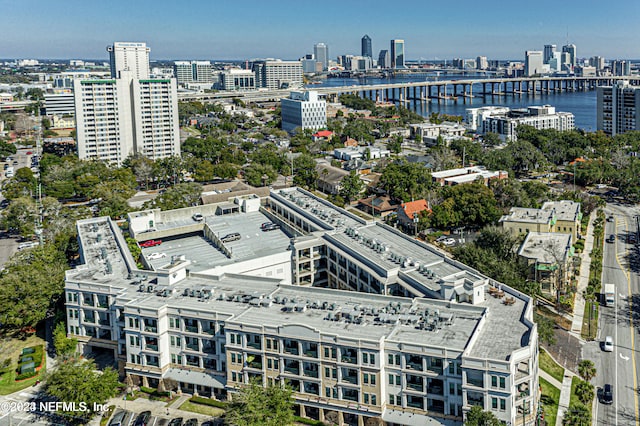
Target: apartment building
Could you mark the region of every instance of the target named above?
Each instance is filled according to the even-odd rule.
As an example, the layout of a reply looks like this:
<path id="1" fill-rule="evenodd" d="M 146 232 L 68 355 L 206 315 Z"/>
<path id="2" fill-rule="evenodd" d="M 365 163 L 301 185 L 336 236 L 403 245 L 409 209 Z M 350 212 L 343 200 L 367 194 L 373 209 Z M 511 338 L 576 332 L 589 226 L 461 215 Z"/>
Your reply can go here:
<path id="1" fill-rule="evenodd" d="M 112 78 L 118 78 L 119 72 L 125 70 L 131 71 L 135 79 L 149 79 L 149 59 L 150 49 L 142 42 L 114 42 L 113 45 L 107 47 L 110 59 L 110 70 Z"/>
<path id="2" fill-rule="evenodd" d="M 308 91 L 304 92 L 291 92 L 289 98 L 283 98 L 281 101 L 282 130 L 292 133 L 294 129 L 299 128 L 303 130 L 308 129 L 317 130 L 325 128 L 327 123 L 326 100 L 315 91 Z"/>
<path id="3" fill-rule="evenodd" d="M 213 76 L 212 67 L 210 61 L 174 61 L 174 75 L 179 85 L 182 85 L 190 83 L 208 83 L 213 84 Z"/>
<path id="4" fill-rule="evenodd" d="M 461 425 L 466 412 L 475 404 L 513 425 L 534 424 L 538 398 L 538 342 L 530 298 L 494 281 L 389 227 L 364 220 L 299 188 L 272 192 L 256 209 L 255 197 L 167 212 L 143 211 L 130 216 L 131 230 L 136 239 L 163 239 L 160 245 L 142 249 L 146 270 L 139 270 L 118 227 L 108 218 L 85 219 L 77 223 L 82 263 L 67 273 L 65 286 L 69 334 L 77 338 L 83 352 L 112 353 L 123 373 L 135 384 L 228 399 L 251 378 L 274 384 L 288 383 L 294 390 L 294 399 L 303 417 L 359 426 L 374 418 L 392 425 L 434 424 Z M 267 220 L 277 222 L 282 228 L 264 233 L 259 225 Z M 237 231 L 241 238 L 227 243 L 224 234 Z M 205 216 L 203 222 L 191 219 L 195 211 Z M 290 272 L 275 272 L 286 261 Z"/>
<path id="5" fill-rule="evenodd" d="M 637 111 L 640 104 L 640 87 L 630 85 L 628 81 L 618 81 L 612 86 L 601 86 L 596 88 L 597 92 L 597 129 L 602 131 L 606 134 L 612 136 L 623 133 L 640 129 L 640 115 Z"/>
<path id="6" fill-rule="evenodd" d="M 510 209 L 509 214 L 503 216 L 499 221 L 503 228 L 515 234 L 525 234 L 531 232 L 547 233 L 551 232 L 558 233 L 570 234 L 574 242 L 580 238 L 580 229 L 582 217 L 581 204 L 570 200 L 562 200 L 553 202 L 545 202 L 540 209 L 514 207 Z"/>
<path id="7" fill-rule="evenodd" d="M 252 68 L 255 74 L 256 85 L 258 88 L 275 89 L 294 89 L 302 87 L 303 79 L 302 65 L 301 61 L 266 60 L 254 62 Z"/>

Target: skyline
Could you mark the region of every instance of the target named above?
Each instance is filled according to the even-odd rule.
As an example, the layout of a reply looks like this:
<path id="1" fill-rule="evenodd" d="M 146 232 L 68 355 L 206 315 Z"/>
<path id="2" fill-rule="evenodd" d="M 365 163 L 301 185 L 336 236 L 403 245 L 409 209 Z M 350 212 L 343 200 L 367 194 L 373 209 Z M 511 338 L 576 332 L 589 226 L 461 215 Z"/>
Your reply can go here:
<path id="1" fill-rule="evenodd" d="M 602 56 L 608 59 L 640 59 L 640 34 L 632 30 L 640 10 L 640 3 L 624 0 L 617 2 L 615 12 L 608 17 L 598 13 L 599 4 L 592 0 L 560 2 L 545 0 L 526 7 L 494 0 L 480 2 L 461 0 L 452 7 L 439 2 L 406 1 L 394 8 L 379 0 L 355 3 L 330 0 L 317 4 L 280 0 L 276 6 L 255 0 L 243 1 L 242 9 L 230 2 L 219 3 L 196 1 L 178 8 L 175 2 L 142 0 L 134 3 L 117 0 L 91 5 L 75 0 L 66 1 L 64 6 L 41 0 L 0 0 L 0 25 L 3 29 L 0 51 L 0 58 L 74 59 L 109 59 L 105 47 L 116 41 L 142 41 L 151 48 L 150 60 L 185 59 L 217 59 L 240 60 L 269 57 L 287 59 L 297 59 L 307 53 L 312 53 L 314 43 L 326 43 L 331 60 L 342 54 L 360 55 L 360 40 L 365 33 L 371 37 L 374 59 L 395 38 L 404 39 L 407 60 L 436 60 L 485 56 L 491 59 L 524 59 L 525 50 L 542 50 L 545 44 L 556 44 L 559 51 L 566 42 L 577 45 L 578 57 Z"/>

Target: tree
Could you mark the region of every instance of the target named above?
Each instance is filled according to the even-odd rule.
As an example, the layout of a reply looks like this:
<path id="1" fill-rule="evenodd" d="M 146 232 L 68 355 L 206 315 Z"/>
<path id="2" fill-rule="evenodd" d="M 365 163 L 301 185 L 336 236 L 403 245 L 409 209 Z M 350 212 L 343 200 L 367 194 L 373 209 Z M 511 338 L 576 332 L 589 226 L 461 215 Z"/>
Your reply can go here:
<path id="1" fill-rule="evenodd" d="M 465 426 L 498 426 L 503 425 L 496 416 L 489 412 L 484 411 L 480 406 L 475 405 L 469 411 L 466 415 L 466 419 L 464 423 Z"/>
<path id="2" fill-rule="evenodd" d="M 364 188 L 364 182 L 360 178 L 356 170 L 352 170 L 349 174 L 342 179 L 340 188 L 339 195 L 343 198 L 348 202 L 350 202 L 358 198 L 358 197 Z"/>
<path id="3" fill-rule="evenodd" d="M 294 159 L 294 172 L 295 172 L 293 180 L 294 184 L 301 186 L 307 189 L 316 189 L 318 174 L 317 176 L 316 164 L 315 160 L 309 155 L 304 154 Z"/>
<path id="4" fill-rule="evenodd" d="M 247 182 L 248 183 L 253 186 L 260 187 L 270 185 L 277 177 L 277 173 L 272 166 L 268 165 L 263 165 L 255 163 L 249 165 L 244 172 L 244 176 Z"/>
<path id="5" fill-rule="evenodd" d="M 235 395 L 226 413 L 225 420 L 226 424 L 237 426 L 284 426 L 293 424 L 294 420 L 292 390 L 288 387 L 282 387 L 274 385 L 270 385 L 264 389 L 259 380 L 254 379 L 247 385 L 240 389 L 239 393 Z"/>
<path id="6" fill-rule="evenodd" d="M 402 144 L 403 140 L 402 136 L 398 135 L 397 136 L 389 139 L 387 143 L 387 149 L 389 149 L 392 153 L 397 154 L 401 152 L 402 148 Z"/>
<path id="7" fill-rule="evenodd" d="M 61 358 L 66 359 L 76 354 L 77 348 L 77 344 L 78 342 L 76 338 L 68 338 L 64 322 L 59 322 L 55 327 L 53 335 L 54 345 L 56 352 Z"/>
<path id="8" fill-rule="evenodd" d="M 144 209 L 159 208 L 162 210 L 169 210 L 187 207 L 194 206 L 199 204 L 202 191 L 202 186 L 195 183 L 180 183 L 170 188 L 153 200 L 145 202 L 143 206 Z"/>
<path id="9" fill-rule="evenodd" d="M 534 319 L 538 326 L 538 330 L 539 340 L 544 343 L 550 346 L 555 345 L 557 341 L 557 339 L 554 331 L 555 327 L 554 321 L 544 316 L 538 314 L 534 314 Z"/>
<path id="10" fill-rule="evenodd" d="M 422 164 L 414 163 L 410 163 L 403 159 L 402 160 L 390 163 L 383 170 L 380 179 L 380 185 L 391 196 L 406 202 L 422 198 L 432 186 L 432 182 L 431 175 L 428 171 Z"/>
<path id="11" fill-rule="evenodd" d="M 581 378 L 587 382 L 591 380 L 596 374 L 596 369 L 593 361 L 589 360 L 582 360 L 578 365 L 578 372 Z"/>
<path id="12" fill-rule="evenodd" d="M 587 426 L 591 425 L 591 408 L 581 403 L 577 402 L 570 405 L 564 415 L 563 420 L 563 425 L 568 426 Z"/>
<path id="13" fill-rule="evenodd" d="M 590 404 L 594 397 L 594 385 L 584 380 L 580 380 L 576 386 L 575 391 L 576 395 L 580 401 L 584 404 Z"/>
<path id="14" fill-rule="evenodd" d="M 215 173 L 213 164 L 207 160 L 201 160 L 196 166 L 195 171 L 193 175 L 194 179 L 199 182 L 207 182 L 213 180 Z"/>
<path id="15" fill-rule="evenodd" d="M 74 360 L 66 363 L 59 363 L 58 367 L 46 376 L 44 392 L 59 401 L 67 403 L 75 403 L 76 407 L 86 406 L 86 410 L 59 411 L 59 413 L 75 421 L 87 421 L 97 413 L 95 409 L 97 404 L 103 404 L 118 393 L 118 372 L 110 367 L 98 372 L 94 361 L 82 360 Z"/>

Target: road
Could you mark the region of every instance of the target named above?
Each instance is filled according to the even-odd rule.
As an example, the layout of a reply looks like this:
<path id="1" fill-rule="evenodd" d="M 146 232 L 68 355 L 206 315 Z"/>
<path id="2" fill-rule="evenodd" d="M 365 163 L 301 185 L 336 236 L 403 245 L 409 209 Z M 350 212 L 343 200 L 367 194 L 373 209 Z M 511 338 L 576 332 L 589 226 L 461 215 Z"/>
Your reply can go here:
<path id="1" fill-rule="evenodd" d="M 639 425 L 638 410 L 638 368 L 640 361 L 636 346 L 640 347 L 637 316 L 640 312 L 640 277 L 639 272 L 640 260 L 636 246 L 628 243 L 629 234 L 637 232 L 635 216 L 640 213 L 640 208 L 609 204 L 605 210 L 606 214 L 614 216 L 614 221 L 605 221 L 605 239 L 611 235 L 615 235 L 615 241 L 610 243 L 604 242 L 602 283 L 614 283 L 616 288 L 615 307 L 606 307 L 601 303 L 599 322 L 599 333 L 596 341 L 585 344 L 583 348 L 583 358 L 594 360 L 597 372 L 594 384 L 598 392 L 606 382 L 613 386 L 614 400 L 613 405 L 606 405 L 596 401 L 596 425 Z M 613 352 L 602 352 L 602 343 L 606 336 L 613 336 L 614 348 Z"/>

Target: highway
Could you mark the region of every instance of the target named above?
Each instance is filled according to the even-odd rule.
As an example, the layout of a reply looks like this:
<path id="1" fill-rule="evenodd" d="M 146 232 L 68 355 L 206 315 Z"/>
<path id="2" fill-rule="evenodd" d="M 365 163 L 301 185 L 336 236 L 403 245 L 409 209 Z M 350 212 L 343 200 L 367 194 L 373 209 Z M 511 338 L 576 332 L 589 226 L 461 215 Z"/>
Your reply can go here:
<path id="1" fill-rule="evenodd" d="M 614 220 L 605 222 L 605 239 L 611 235 L 615 235 L 615 242 L 604 242 L 602 283 L 614 283 L 616 288 L 615 307 L 606 307 L 601 299 L 599 323 L 599 333 L 595 342 L 586 343 L 583 348 L 583 358 L 594 360 L 598 374 L 593 381 L 598 393 L 606 382 L 613 386 L 613 404 L 607 406 L 596 399 L 595 425 L 640 425 L 638 415 L 638 368 L 640 360 L 637 347 L 640 343 L 637 317 L 640 312 L 640 301 L 638 297 L 640 290 L 640 258 L 636 247 L 628 242 L 629 235 L 637 232 L 635 216 L 640 213 L 638 208 L 609 204 L 605 210 L 607 216 L 613 214 Z M 606 336 L 613 336 L 614 348 L 613 352 L 603 352 L 602 343 Z"/>

